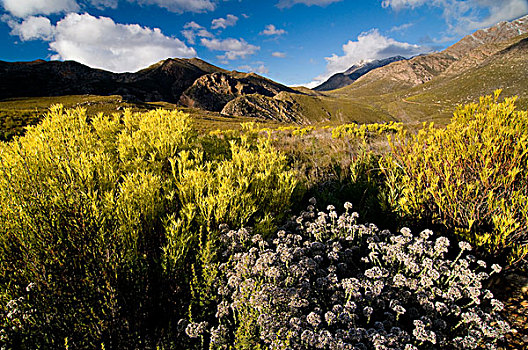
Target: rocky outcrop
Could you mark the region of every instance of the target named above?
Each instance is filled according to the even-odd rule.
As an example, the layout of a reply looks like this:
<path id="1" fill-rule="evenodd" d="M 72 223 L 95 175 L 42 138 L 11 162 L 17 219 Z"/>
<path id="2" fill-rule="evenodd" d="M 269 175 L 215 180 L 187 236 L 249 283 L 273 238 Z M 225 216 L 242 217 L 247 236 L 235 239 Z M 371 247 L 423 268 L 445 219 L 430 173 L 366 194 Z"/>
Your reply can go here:
<path id="1" fill-rule="evenodd" d="M 293 101 L 284 100 L 257 94 L 250 95 L 240 96 L 228 102 L 222 110 L 221 114 L 230 116 L 251 117 L 284 122 L 293 122 L 297 123 L 301 122 L 300 111 L 300 106 Z"/>
<path id="2" fill-rule="evenodd" d="M 202 76 L 195 81 L 193 85 L 186 90 L 182 95 L 179 101 L 183 105 L 207 110 L 220 112 L 228 102 L 238 97 L 253 94 L 258 94 L 263 96 L 272 97 L 282 91 L 288 91 L 293 92 L 293 90 L 285 86 L 259 76 L 253 73 L 246 74 L 237 72 L 230 72 L 226 73 L 214 73 Z"/>

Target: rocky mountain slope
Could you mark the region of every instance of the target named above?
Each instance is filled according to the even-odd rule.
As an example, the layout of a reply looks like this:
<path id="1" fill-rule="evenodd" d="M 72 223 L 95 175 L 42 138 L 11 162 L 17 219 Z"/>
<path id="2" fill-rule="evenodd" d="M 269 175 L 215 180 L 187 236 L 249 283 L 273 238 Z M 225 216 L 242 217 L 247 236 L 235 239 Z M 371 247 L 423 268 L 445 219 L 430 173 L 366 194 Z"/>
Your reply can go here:
<path id="1" fill-rule="evenodd" d="M 132 96 L 142 101 L 163 101 L 175 103 L 178 102 L 181 96 L 186 89 L 193 84 L 195 80 L 207 74 L 227 71 L 196 58 L 191 59 L 167 59 L 135 73 L 127 73 L 120 75 L 118 81 L 125 86 L 130 91 Z"/>
<path id="2" fill-rule="evenodd" d="M 253 73 L 242 73 L 234 71 L 235 72 L 212 73 L 198 78 L 183 94 L 180 99 L 180 103 L 186 106 L 199 108 L 207 110 L 220 112 L 228 102 L 238 97 L 255 94 L 268 97 L 272 97 L 283 91 L 294 92 L 291 88 L 285 86 L 265 78 Z"/>
<path id="3" fill-rule="evenodd" d="M 304 123 L 301 119 L 302 114 L 301 107 L 294 99 L 284 98 L 285 96 L 280 94 L 273 97 L 266 96 L 258 94 L 252 94 L 237 97 L 226 104 L 220 113 L 223 115 L 242 117 L 249 117 L 286 122 Z"/>
<path id="4" fill-rule="evenodd" d="M 464 103 L 477 100 L 479 96 L 492 93 L 494 89 L 502 89 L 505 96 L 519 95 L 519 105 L 524 108 L 528 107 L 528 33 L 513 39 L 513 43 L 504 49 L 491 55 L 472 67 L 464 70 L 458 74 L 450 74 L 446 72 L 428 83 L 408 90 L 406 100 L 418 103 L 425 103 L 433 101 L 437 103 Z"/>
<path id="5" fill-rule="evenodd" d="M 319 91 L 328 91 L 337 89 L 351 84 L 359 78 L 372 70 L 385 66 L 388 64 L 398 61 L 406 60 L 406 58 L 401 56 L 395 56 L 393 57 L 387 58 L 379 60 L 375 60 L 367 62 L 360 64 L 354 65 L 344 72 L 342 73 L 337 73 L 332 76 L 327 80 L 318 86 L 313 89 Z"/>
<path id="6" fill-rule="evenodd" d="M 415 57 L 409 60 L 395 62 L 369 72 L 358 79 L 354 84 L 350 85 L 350 93 L 363 95 L 373 93 L 389 93 L 400 90 L 404 90 L 427 82 L 439 76 L 457 75 L 480 64 L 489 57 L 509 47 L 515 38 L 528 32 L 528 15 L 511 22 L 502 22 L 492 27 L 480 30 L 465 37 L 455 44 L 440 52 Z"/>

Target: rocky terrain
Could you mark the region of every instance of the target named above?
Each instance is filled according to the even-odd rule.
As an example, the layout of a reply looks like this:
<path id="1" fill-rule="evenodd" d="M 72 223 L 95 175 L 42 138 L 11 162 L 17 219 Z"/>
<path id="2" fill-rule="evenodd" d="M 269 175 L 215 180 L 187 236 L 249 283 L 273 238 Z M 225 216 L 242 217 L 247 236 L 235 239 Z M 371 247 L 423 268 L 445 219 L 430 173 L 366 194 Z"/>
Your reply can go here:
<path id="1" fill-rule="evenodd" d="M 301 123 L 304 121 L 301 118 L 302 114 L 301 105 L 294 100 L 287 98 L 288 94 L 279 94 L 273 97 L 265 96 L 257 94 L 240 96 L 226 104 L 220 113 L 223 115 L 227 115 L 243 117 L 250 117 L 273 120 L 284 122 L 292 122 Z"/>
<path id="2" fill-rule="evenodd" d="M 257 94 L 261 96 L 272 97 L 282 91 L 294 92 L 294 90 L 285 86 L 264 78 L 253 73 L 224 72 L 205 75 L 199 78 L 184 92 L 180 98 L 180 103 L 185 106 L 220 112 L 228 102 L 238 97 L 243 96 Z"/>
<path id="3" fill-rule="evenodd" d="M 357 79 L 352 88 L 362 94 L 371 89 L 384 93 L 407 89 L 427 82 L 438 76 L 458 75 L 481 64 L 489 57 L 500 52 L 513 44 L 512 40 L 528 32 L 528 15 L 511 22 L 502 22 L 492 27 L 480 30 L 465 37 L 455 44 L 440 52 L 415 57 L 409 60 L 403 60 L 389 64 L 371 71 Z"/>

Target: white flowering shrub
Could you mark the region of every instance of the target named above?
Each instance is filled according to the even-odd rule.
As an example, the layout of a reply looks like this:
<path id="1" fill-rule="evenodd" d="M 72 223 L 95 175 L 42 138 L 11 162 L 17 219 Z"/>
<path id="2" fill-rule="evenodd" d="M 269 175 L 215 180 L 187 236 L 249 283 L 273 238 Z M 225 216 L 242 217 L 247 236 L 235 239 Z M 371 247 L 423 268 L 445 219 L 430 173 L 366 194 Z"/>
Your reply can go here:
<path id="1" fill-rule="evenodd" d="M 501 270 L 496 264 L 488 268 L 485 262 L 470 255 L 471 246 L 463 241 L 458 247 L 451 247 L 448 238 L 435 236 L 428 229 L 415 236 L 406 227 L 395 235 L 371 225 L 357 225 L 357 213 L 351 213 L 351 203 L 346 203 L 346 212 L 339 217 L 331 205 L 326 212 L 316 212 L 312 206 L 286 228 L 278 232 L 272 241 L 266 242 L 258 235 L 253 235 L 251 249 L 239 249 L 248 238 L 250 230 L 229 231 L 224 237 L 231 246 L 232 258 L 221 266 L 223 278 L 219 280 L 217 313 L 208 320 L 195 320 L 187 326 L 186 334 L 215 349 L 246 348 L 293 349 L 474 349 L 480 347 L 493 350 L 498 342 L 509 330 L 509 326 L 499 315 L 503 305 L 483 285 L 490 275 Z"/>

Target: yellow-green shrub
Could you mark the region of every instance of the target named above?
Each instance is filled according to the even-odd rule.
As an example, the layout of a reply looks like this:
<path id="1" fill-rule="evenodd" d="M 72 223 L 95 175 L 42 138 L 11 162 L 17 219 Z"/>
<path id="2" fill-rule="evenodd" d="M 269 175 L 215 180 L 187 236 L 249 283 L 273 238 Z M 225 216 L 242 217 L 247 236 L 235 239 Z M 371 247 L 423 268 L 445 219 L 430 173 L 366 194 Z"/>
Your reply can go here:
<path id="1" fill-rule="evenodd" d="M 205 296 L 207 270 L 214 272 L 218 247 L 215 232 L 218 223 L 272 225 L 289 206 L 290 197 L 296 183 L 284 157 L 266 141 L 257 141 L 252 138 L 228 144 L 229 149 L 210 150 L 198 139 L 187 114 L 175 111 L 156 110 L 144 113 L 125 112 L 110 116 L 98 115 L 89 119 L 84 109 L 64 110 L 62 106 L 53 106 L 40 125 L 29 128 L 25 136 L 0 145 L 0 347 L 17 348 L 60 348 L 66 343 L 73 348 L 131 348 L 136 346 L 155 347 L 158 334 L 170 335 L 175 316 L 181 317 L 192 296 Z M 193 291 L 189 291 L 189 283 L 194 274 L 206 282 L 193 283 Z"/>
<path id="2" fill-rule="evenodd" d="M 133 342 L 146 315 L 160 310 L 147 308 L 157 295 L 145 295 L 151 285 L 158 283 L 153 276 L 159 268 L 149 262 L 160 258 L 163 218 L 172 206 L 166 195 L 171 188 L 168 157 L 174 157 L 187 146 L 191 135 L 189 120 L 186 114 L 159 110 L 141 114 L 128 112 L 110 117 L 97 116 L 89 123 L 84 109 L 66 110 L 58 105 L 52 107 L 40 125 L 29 128 L 25 136 L 1 145 L 0 185 L 0 303 L 4 312 L 10 301 L 18 300 L 19 318 L 2 320 L 2 329 L 8 332 L 9 346 L 32 346 L 59 347 L 67 337 L 72 347 L 98 347 L 117 333 L 124 339 L 113 339 L 115 347 L 128 341 Z"/>
<path id="3" fill-rule="evenodd" d="M 220 161 L 204 161 L 204 155 L 202 151 L 181 152 L 178 158 L 172 160 L 173 178 L 176 184 L 176 194 L 181 203 L 181 216 L 170 218 L 167 228 L 167 244 L 164 250 L 168 267 L 180 267 L 189 252 L 188 247 L 198 244 L 195 262 L 192 267 L 193 274 L 191 307 L 197 305 L 196 311 L 191 310 L 191 314 L 204 312 L 208 304 L 217 296 L 211 289 L 217 274 L 218 259 L 220 244 L 218 240 L 218 228 L 221 223 L 233 228 L 251 224 L 263 233 L 269 232 L 285 215 L 291 204 L 290 199 L 297 183 L 294 172 L 288 170 L 285 157 L 273 148 L 269 140 L 259 139 L 254 150 L 244 136 L 240 142 L 230 141 L 230 158 Z"/>
<path id="4" fill-rule="evenodd" d="M 255 151 L 251 150 L 243 138 L 241 145 L 231 141 L 231 158 L 218 162 L 203 162 L 203 153 L 195 152 L 192 158 L 189 152 L 181 152 L 177 162 L 173 162 L 173 173 L 176 183 L 178 196 L 189 211 L 197 211 L 200 223 L 212 228 L 222 223 L 232 226 L 244 226 L 251 219 L 257 219 L 255 215 L 259 214 L 258 220 L 269 219 L 263 217 L 264 213 L 269 214 L 273 212 L 279 217 L 289 204 L 289 199 L 296 184 L 293 172 L 287 171 L 285 157 L 273 149 L 269 141 L 259 140 Z"/>
<path id="5" fill-rule="evenodd" d="M 528 112 L 515 110 L 515 98 L 507 98 L 502 102 L 498 102 L 499 90 L 493 96 L 482 97 L 479 103 L 473 103 L 458 107 L 450 124 L 444 130 L 426 126 L 415 135 L 400 132 L 392 146 L 392 152 L 382 165 L 388 180 L 388 189 L 394 205 L 401 213 L 419 217 L 431 217 L 478 246 L 483 247 L 494 255 L 507 254 L 511 260 L 519 260 L 528 253 L 526 239 L 528 235 L 528 128 Z"/>
<path id="6" fill-rule="evenodd" d="M 390 121 L 392 122 L 386 123 L 355 124 L 357 123 L 339 125 L 332 130 L 332 136 L 334 139 L 348 137 L 359 138 L 360 140 L 364 140 L 369 137 L 376 135 L 381 135 L 387 133 L 393 133 L 400 132 L 403 128 L 403 124 L 394 122 Z"/>
<path id="7" fill-rule="evenodd" d="M 315 129 L 315 127 L 313 126 L 309 126 L 304 128 L 299 128 L 293 131 L 292 134 L 294 136 L 303 137 L 307 135 L 312 133 Z"/>

